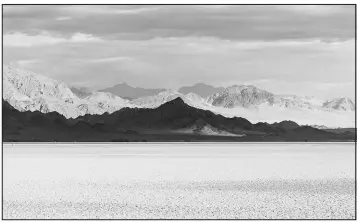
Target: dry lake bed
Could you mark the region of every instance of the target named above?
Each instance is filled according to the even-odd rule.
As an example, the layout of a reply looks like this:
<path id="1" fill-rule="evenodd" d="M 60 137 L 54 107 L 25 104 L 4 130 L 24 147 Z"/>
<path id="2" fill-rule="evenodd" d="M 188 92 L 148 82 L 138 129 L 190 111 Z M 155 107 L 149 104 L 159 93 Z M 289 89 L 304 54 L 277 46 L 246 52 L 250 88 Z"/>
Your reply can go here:
<path id="1" fill-rule="evenodd" d="M 3 219 L 10 219 L 355 219 L 355 143 L 241 143 L 234 144 L 204 143 L 198 144 L 187 144 L 3 144 Z"/>

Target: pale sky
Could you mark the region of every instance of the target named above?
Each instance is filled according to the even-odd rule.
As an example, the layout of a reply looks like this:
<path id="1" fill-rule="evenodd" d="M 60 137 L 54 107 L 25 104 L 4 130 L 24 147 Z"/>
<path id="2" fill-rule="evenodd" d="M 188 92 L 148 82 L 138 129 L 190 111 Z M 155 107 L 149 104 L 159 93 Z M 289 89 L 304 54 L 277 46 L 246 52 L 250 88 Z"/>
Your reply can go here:
<path id="1" fill-rule="evenodd" d="M 77 6 L 62 5 L 38 6 L 8 5 L 3 7 L 3 61 L 50 77 L 64 82 L 71 86 L 87 87 L 94 90 L 111 86 L 124 82 L 136 87 L 157 88 L 177 88 L 199 82 L 226 87 L 236 84 L 251 84 L 277 94 L 311 95 L 323 98 L 350 97 L 354 99 L 355 85 L 355 6 L 319 5 L 300 6 L 296 5 L 236 5 L 213 6 L 199 5 L 172 5 L 101 6 L 97 5 Z"/>

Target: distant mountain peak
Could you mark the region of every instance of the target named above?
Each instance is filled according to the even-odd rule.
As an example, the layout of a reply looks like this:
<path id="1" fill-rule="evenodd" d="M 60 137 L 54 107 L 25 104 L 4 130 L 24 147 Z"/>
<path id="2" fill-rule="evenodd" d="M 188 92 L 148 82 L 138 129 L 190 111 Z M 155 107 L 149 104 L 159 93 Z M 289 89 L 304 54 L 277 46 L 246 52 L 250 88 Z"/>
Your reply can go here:
<path id="1" fill-rule="evenodd" d="M 227 88 L 223 91 L 213 95 L 206 101 L 215 106 L 220 106 L 228 108 L 239 107 L 245 107 L 245 108 L 259 105 L 273 98 L 274 96 L 273 94 L 264 90 L 257 88 L 252 85 L 234 85 Z"/>
<path id="2" fill-rule="evenodd" d="M 223 91 L 225 89 L 222 87 L 215 87 L 207 84 L 201 83 L 197 83 L 196 85 L 182 87 L 177 91 L 183 94 L 194 93 L 204 98 L 205 98 L 216 93 Z"/>
<path id="3" fill-rule="evenodd" d="M 338 98 L 331 100 L 326 101 L 323 105 L 323 107 L 329 109 L 333 110 L 346 111 L 355 111 L 355 102 L 349 98 L 347 97 L 341 97 L 343 98 Z"/>
<path id="4" fill-rule="evenodd" d="M 213 87 L 213 86 L 203 83 L 197 83 L 194 85 L 192 86 L 202 86 Z"/>
<path id="5" fill-rule="evenodd" d="M 82 98 L 83 98 L 91 94 L 91 91 L 85 87 L 76 87 L 72 86 L 74 87 L 70 87 L 70 89 L 77 97 Z"/>
<path id="6" fill-rule="evenodd" d="M 178 92 L 172 89 L 168 89 L 164 90 L 158 93 L 158 95 L 167 95 L 178 94 Z"/>
<path id="7" fill-rule="evenodd" d="M 123 82 L 114 86 L 125 86 L 132 87 L 128 84 L 127 83 L 127 82 Z"/>
<path id="8" fill-rule="evenodd" d="M 124 83 L 117 84 L 111 87 L 99 90 L 97 91 L 102 92 L 108 92 L 113 94 L 117 96 L 122 98 L 135 99 L 146 96 L 151 96 L 163 91 L 167 89 L 148 89 L 137 87 L 133 87 L 127 84 L 127 82 L 122 82 Z"/>

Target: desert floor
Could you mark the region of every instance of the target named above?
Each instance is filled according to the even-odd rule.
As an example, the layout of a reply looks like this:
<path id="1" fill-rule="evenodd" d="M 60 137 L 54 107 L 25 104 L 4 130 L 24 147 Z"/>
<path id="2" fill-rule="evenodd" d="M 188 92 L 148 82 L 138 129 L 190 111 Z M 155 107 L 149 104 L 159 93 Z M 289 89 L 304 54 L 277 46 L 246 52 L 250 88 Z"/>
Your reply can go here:
<path id="1" fill-rule="evenodd" d="M 117 219 L 263 219 L 355 219 L 355 143 L 203 143 L 123 144 L 98 144 L 3 144 L 3 151 L 3 215 L 4 219 L 77 219 L 82 218 Z"/>

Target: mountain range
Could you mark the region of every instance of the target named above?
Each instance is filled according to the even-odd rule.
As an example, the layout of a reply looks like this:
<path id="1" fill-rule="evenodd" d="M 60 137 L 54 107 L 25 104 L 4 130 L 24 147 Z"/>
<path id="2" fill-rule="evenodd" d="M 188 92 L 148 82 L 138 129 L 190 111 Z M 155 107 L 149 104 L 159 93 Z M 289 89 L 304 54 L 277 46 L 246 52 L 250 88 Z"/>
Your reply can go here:
<path id="1" fill-rule="evenodd" d="M 224 108 L 242 107 L 246 108 L 250 107 L 254 107 L 266 102 L 273 100 L 274 96 L 273 94 L 261 89 L 256 88 L 255 86 L 249 85 L 250 86 L 242 85 L 236 85 L 229 87 L 220 92 L 210 96 L 207 102 L 215 106 L 226 107 Z"/>
<path id="2" fill-rule="evenodd" d="M 181 88 L 177 91 L 166 89 L 148 89 L 131 87 L 125 83 L 98 91 L 92 92 L 85 88 L 70 87 L 59 81 L 25 70 L 3 65 L 3 99 L 16 109 L 20 111 L 39 111 L 43 113 L 57 112 L 67 118 L 76 118 L 87 114 L 98 115 L 106 113 L 110 114 L 125 108 L 147 108 L 154 109 L 177 98 L 181 98 L 186 104 L 198 109 L 208 110 L 212 112 L 229 118 L 234 117 L 244 117 L 254 122 L 278 122 L 286 119 L 298 122 L 302 125 L 324 125 L 330 127 L 353 127 L 355 123 L 355 102 L 348 98 L 338 98 L 331 100 L 323 100 L 313 97 L 301 97 L 293 95 L 278 95 L 250 85 L 236 85 L 225 88 L 217 88 L 204 84 L 197 84 L 193 86 Z M 212 126 L 207 126 L 209 131 Z"/>
<path id="3" fill-rule="evenodd" d="M 301 126 L 291 120 L 273 124 L 265 123 L 259 123 L 253 124 L 249 121 L 241 117 L 227 118 L 209 111 L 191 107 L 178 97 L 153 109 L 143 108 L 123 108 L 111 114 L 93 115 L 88 114 L 72 119 L 68 119 L 56 112 L 43 113 L 38 111 L 27 111 L 21 112 L 11 106 L 8 102 L 3 100 L 3 142 L 20 141 L 59 141 L 63 142 L 76 141 L 146 141 L 329 141 L 342 141 L 355 140 L 355 133 L 348 131 L 338 133 L 320 130 L 309 126 Z"/>

